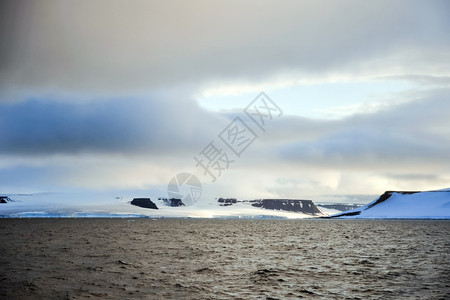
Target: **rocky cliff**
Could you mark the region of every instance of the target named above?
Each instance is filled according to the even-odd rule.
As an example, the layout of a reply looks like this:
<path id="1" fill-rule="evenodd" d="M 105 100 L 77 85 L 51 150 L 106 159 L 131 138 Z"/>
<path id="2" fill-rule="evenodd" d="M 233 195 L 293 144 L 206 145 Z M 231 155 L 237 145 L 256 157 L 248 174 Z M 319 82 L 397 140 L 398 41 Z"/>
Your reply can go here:
<path id="1" fill-rule="evenodd" d="M 239 203 L 247 203 L 254 207 L 258 207 L 271 210 L 281 210 L 286 211 L 297 212 L 306 214 L 314 216 L 320 216 L 325 214 L 310 200 L 304 200 L 282 199 L 265 199 L 245 200 L 239 201 L 233 198 L 219 198 L 218 201 L 220 206 L 230 206 Z"/>
<path id="2" fill-rule="evenodd" d="M 131 202 L 131 204 L 137 206 L 145 208 L 154 209 L 158 209 L 158 208 L 154 202 L 152 202 L 150 198 L 134 198 Z"/>

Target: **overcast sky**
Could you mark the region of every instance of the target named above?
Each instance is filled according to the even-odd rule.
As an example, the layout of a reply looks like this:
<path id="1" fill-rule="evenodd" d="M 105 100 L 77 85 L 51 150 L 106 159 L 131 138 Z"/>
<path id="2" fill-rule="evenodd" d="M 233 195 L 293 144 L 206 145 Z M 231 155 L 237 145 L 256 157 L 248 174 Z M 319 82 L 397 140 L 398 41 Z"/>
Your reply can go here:
<path id="1" fill-rule="evenodd" d="M 280 197 L 354 201 L 389 190 L 425 190 L 450 187 L 450 1 L 239 1 L 39 1 L 2 1 L 0 5 L 0 193 L 94 190 L 132 190 L 138 193 L 166 196 L 167 184 L 173 176 L 181 172 L 196 173 L 204 186 L 203 198 L 227 196 L 241 198 Z M 237 116 L 257 137 L 238 157 L 219 137 Z M 227 154 L 231 164 L 213 181 L 194 161 L 211 142 Z M 263 130 L 243 111 L 263 90 L 279 109 Z"/>

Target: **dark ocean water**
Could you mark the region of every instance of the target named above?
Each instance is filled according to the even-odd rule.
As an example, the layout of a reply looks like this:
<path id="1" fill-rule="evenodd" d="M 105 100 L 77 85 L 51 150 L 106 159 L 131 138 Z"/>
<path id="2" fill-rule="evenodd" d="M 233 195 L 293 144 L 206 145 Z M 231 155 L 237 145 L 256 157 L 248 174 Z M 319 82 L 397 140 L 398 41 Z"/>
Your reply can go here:
<path id="1" fill-rule="evenodd" d="M 450 299 L 450 221 L 378 220 L 237 220 L 147 219 L 0 219 L 0 299 L 7 299 L 204 299 L 272 299 L 301 298 L 334 299 Z"/>

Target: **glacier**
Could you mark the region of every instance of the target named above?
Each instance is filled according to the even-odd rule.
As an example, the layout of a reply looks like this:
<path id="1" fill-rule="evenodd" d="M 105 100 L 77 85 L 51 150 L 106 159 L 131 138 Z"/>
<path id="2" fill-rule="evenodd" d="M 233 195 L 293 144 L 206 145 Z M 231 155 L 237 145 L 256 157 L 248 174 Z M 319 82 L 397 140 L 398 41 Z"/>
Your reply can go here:
<path id="1" fill-rule="evenodd" d="M 264 219 L 270 218 L 281 219 L 288 219 L 311 218 L 311 215 L 295 212 L 272 210 L 265 209 L 243 204 L 238 204 L 231 207 L 221 207 L 216 202 L 210 203 L 206 201 L 199 201 L 193 205 L 189 206 L 174 207 L 166 206 L 163 201 L 155 200 L 159 210 L 143 208 L 129 204 L 135 196 L 115 197 L 109 194 L 94 194 L 48 193 L 41 193 L 39 194 L 10 194 L 8 195 L 13 201 L 4 204 L 0 204 L 0 218 L 241 218 Z M 158 197 L 151 197 L 151 199 L 158 199 Z"/>
<path id="2" fill-rule="evenodd" d="M 0 204 L 0 218 L 250 218 L 261 219 L 265 218 L 296 219 L 317 218 L 307 214 L 277 210 L 272 210 L 256 207 L 242 203 L 238 203 L 231 206 L 220 206 L 215 202 L 200 201 L 191 206 L 173 207 L 166 206 L 162 201 L 155 200 L 159 210 L 142 208 L 130 204 L 133 196 L 116 197 L 110 194 L 39 193 L 37 194 L 12 194 L 6 195 L 13 200 L 6 203 Z M 422 192 L 394 191 L 387 191 L 377 199 L 363 206 L 343 212 L 336 213 L 332 210 L 323 210 L 326 216 L 320 216 L 319 218 L 358 219 L 450 219 L 450 188 L 446 189 Z M 151 197 L 151 199 L 158 199 L 158 197 Z"/>

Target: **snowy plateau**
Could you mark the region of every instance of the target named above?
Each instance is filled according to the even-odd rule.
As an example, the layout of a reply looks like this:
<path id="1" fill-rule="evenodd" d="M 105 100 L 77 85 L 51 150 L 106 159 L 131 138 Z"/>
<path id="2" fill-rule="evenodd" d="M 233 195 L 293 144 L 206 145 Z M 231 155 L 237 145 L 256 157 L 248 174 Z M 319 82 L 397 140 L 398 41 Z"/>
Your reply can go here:
<path id="1" fill-rule="evenodd" d="M 325 210 L 323 214 L 311 215 L 297 212 L 267 209 L 252 206 L 247 203 L 240 203 L 230 206 L 219 206 L 216 201 L 208 202 L 200 201 L 191 206 L 169 207 L 159 200 L 154 201 L 159 209 L 149 209 L 135 206 L 130 204 L 133 197 L 117 197 L 113 195 L 99 194 L 76 194 L 54 193 L 22 194 L 3 195 L 9 197 L 7 203 L 0 203 L 0 218 L 128 218 L 249 218 L 262 219 L 266 218 L 287 219 L 320 218 L 373 219 L 450 219 L 450 189 L 421 192 L 412 192 L 390 191 L 384 193 L 377 199 L 363 206 L 347 211 L 334 214 Z M 150 199 L 158 199 L 156 196 Z"/>

